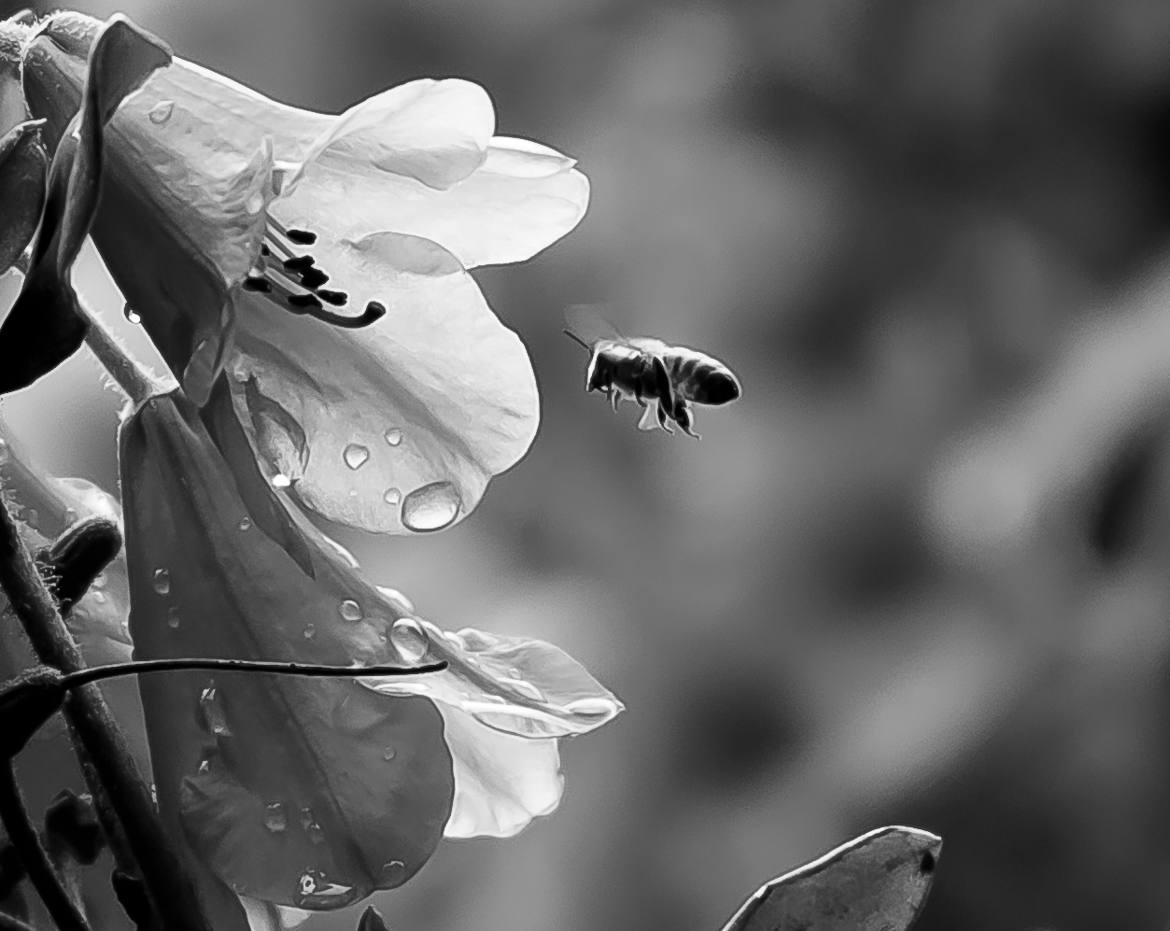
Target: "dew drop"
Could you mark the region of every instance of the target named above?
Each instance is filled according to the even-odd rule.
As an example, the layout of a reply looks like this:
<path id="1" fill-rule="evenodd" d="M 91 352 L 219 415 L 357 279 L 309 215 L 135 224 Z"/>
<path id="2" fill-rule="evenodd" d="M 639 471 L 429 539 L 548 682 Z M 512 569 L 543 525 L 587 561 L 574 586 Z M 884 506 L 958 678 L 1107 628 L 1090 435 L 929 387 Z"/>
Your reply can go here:
<path id="1" fill-rule="evenodd" d="M 383 500 L 388 504 L 392 506 L 396 506 L 401 502 L 402 496 L 400 490 L 396 487 L 388 487 L 383 495 Z"/>
<path id="2" fill-rule="evenodd" d="M 166 568 L 160 568 L 155 570 L 153 577 L 153 588 L 156 593 L 160 595 L 165 596 L 169 594 L 171 590 L 171 584 L 169 572 Z"/>
<path id="3" fill-rule="evenodd" d="M 245 210 L 250 214 L 254 215 L 260 212 L 264 204 L 263 196 L 258 190 L 249 195 L 245 202 Z"/>
<path id="4" fill-rule="evenodd" d="M 386 762 L 392 761 L 397 755 L 394 747 L 390 746 L 386 746 L 383 751 L 382 757 Z"/>
<path id="5" fill-rule="evenodd" d="M 217 737 L 231 737 L 231 730 L 226 717 L 221 700 L 215 686 L 212 684 L 202 690 L 200 697 L 200 705 L 205 723 L 209 731 Z"/>
<path id="6" fill-rule="evenodd" d="M 362 445 L 351 443 L 344 448 L 343 455 L 343 459 L 346 465 L 353 470 L 357 470 L 366 463 L 370 456 L 368 448 Z"/>
<path id="7" fill-rule="evenodd" d="M 428 646 L 428 641 L 426 633 L 415 618 L 406 617 L 396 620 L 392 626 L 390 636 L 391 642 L 404 661 L 411 663 L 419 661 L 426 653 Z"/>
<path id="8" fill-rule="evenodd" d="M 282 489 L 290 487 L 291 483 L 291 479 L 286 475 L 282 473 L 278 473 L 272 477 L 271 482 L 273 487 Z"/>
<path id="9" fill-rule="evenodd" d="M 314 894 L 322 884 L 324 877 L 318 871 L 306 870 L 300 877 L 298 881 L 298 891 L 301 896 L 309 896 Z"/>
<path id="10" fill-rule="evenodd" d="M 92 594 L 92 598 L 96 604 L 106 604 L 107 597 L 105 593 L 101 591 L 97 591 Z"/>
<path id="11" fill-rule="evenodd" d="M 167 620 L 167 626 L 173 630 L 177 630 L 181 625 L 181 618 L 177 608 L 173 605 L 168 609 Z"/>
<path id="12" fill-rule="evenodd" d="M 141 315 L 133 308 L 131 304 L 126 303 L 124 307 L 124 316 L 127 321 L 132 324 L 137 325 L 141 323 Z"/>
<path id="13" fill-rule="evenodd" d="M 304 639 L 309 640 L 313 639 L 316 633 L 315 625 L 309 624 L 303 628 L 303 635 Z"/>
<path id="14" fill-rule="evenodd" d="M 406 868 L 405 862 L 399 859 L 395 859 L 384 863 L 381 869 L 381 874 L 379 878 L 381 884 L 386 884 L 399 881 Z"/>
<path id="15" fill-rule="evenodd" d="M 564 712 L 589 719 L 608 719 L 617 713 L 617 706 L 613 701 L 603 698 L 582 698 L 570 702 L 564 706 Z"/>
<path id="16" fill-rule="evenodd" d="M 437 531 L 450 525 L 457 517 L 462 503 L 457 490 L 450 482 L 443 481 L 429 484 L 416 489 L 407 495 L 402 504 L 402 522 L 408 529 L 418 532 Z"/>
<path id="17" fill-rule="evenodd" d="M 253 525 L 251 518 L 245 515 L 238 523 L 238 529 L 241 531 L 248 531 Z"/>
<path id="18" fill-rule="evenodd" d="M 362 610 L 358 603 L 352 599 L 344 599 L 339 606 L 339 611 L 340 615 L 344 620 L 353 622 L 360 621 L 363 616 Z"/>
<path id="19" fill-rule="evenodd" d="M 197 770 L 198 774 L 204 775 L 209 773 L 210 769 L 210 760 L 205 758 L 200 761 Z"/>
<path id="20" fill-rule="evenodd" d="M 67 507 L 64 512 L 64 522 L 67 527 L 72 525 L 78 518 L 78 513 L 76 509 L 71 507 Z"/>
<path id="21" fill-rule="evenodd" d="M 284 804 L 280 802 L 274 802 L 266 805 L 264 816 L 264 826 L 269 832 L 276 833 L 283 833 L 287 828 L 287 814 Z"/>
<path id="22" fill-rule="evenodd" d="M 325 839 L 323 829 L 315 817 L 311 807 L 305 806 L 300 809 L 300 824 L 302 829 L 307 835 L 312 843 L 317 844 L 324 843 Z"/>
<path id="23" fill-rule="evenodd" d="M 173 101 L 165 100 L 155 105 L 148 113 L 148 117 L 151 122 L 156 125 L 160 125 L 164 124 L 171 118 L 174 107 Z"/>
<path id="24" fill-rule="evenodd" d="M 104 571 L 96 575 L 91 583 L 91 587 L 95 589 L 104 589 L 108 584 L 108 577 Z"/>
<path id="25" fill-rule="evenodd" d="M 389 428 L 384 435 L 386 441 L 390 446 L 394 447 L 398 446 L 402 442 L 403 436 L 402 430 L 398 428 Z"/>

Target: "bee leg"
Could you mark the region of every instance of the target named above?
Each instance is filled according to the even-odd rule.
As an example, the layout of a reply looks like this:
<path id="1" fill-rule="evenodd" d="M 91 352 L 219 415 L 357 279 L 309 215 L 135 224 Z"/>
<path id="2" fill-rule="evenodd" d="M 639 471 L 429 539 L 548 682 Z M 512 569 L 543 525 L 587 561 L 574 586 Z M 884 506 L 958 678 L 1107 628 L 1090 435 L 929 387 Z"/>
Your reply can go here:
<path id="1" fill-rule="evenodd" d="M 643 413 L 636 427 L 641 431 L 649 432 L 659 428 L 655 414 L 655 409 L 653 405 L 648 405 L 643 402 L 640 402 L 643 409 Z"/>
<path id="2" fill-rule="evenodd" d="M 666 411 L 672 411 L 676 405 L 673 389 L 669 374 L 665 364 L 660 357 L 654 356 L 652 362 L 652 368 L 655 379 L 655 390 L 660 402 L 664 407 Z"/>
<path id="3" fill-rule="evenodd" d="M 622 398 L 621 392 L 615 387 L 610 389 L 610 401 L 612 409 L 615 413 L 618 411 Z"/>
<path id="4" fill-rule="evenodd" d="M 673 413 L 673 417 L 676 422 L 686 434 L 696 439 L 702 439 L 693 429 L 694 418 L 693 409 L 686 400 L 680 397 L 677 400 Z"/>
<path id="5" fill-rule="evenodd" d="M 661 399 L 656 406 L 656 410 L 657 422 L 662 429 L 669 434 L 673 434 L 673 430 L 669 424 L 667 409 Z"/>

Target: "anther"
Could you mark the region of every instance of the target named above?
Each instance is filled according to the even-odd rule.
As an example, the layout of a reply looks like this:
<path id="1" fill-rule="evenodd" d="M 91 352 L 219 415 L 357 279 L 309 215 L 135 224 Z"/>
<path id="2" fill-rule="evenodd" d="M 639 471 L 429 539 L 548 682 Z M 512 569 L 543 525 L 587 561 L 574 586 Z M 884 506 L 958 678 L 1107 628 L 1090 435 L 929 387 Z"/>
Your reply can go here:
<path id="1" fill-rule="evenodd" d="M 267 257 L 272 255 L 271 250 L 267 244 L 262 244 L 260 249 L 261 255 Z"/>
<path id="2" fill-rule="evenodd" d="M 309 269 L 315 261 L 312 255 L 304 255 L 290 258 L 283 260 L 283 267 L 287 270 L 297 272 L 303 272 Z"/>
<path id="3" fill-rule="evenodd" d="M 329 280 L 329 276 L 318 268 L 314 267 L 310 267 L 300 272 L 301 283 L 305 287 L 312 289 L 318 288 Z"/>
<path id="4" fill-rule="evenodd" d="M 300 245 L 311 245 L 315 243 L 317 239 L 316 234 L 309 231 L 298 229 L 288 229 L 286 234 L 289 240 Z"/>
<path id="5" fill-rule="evenodd" d="M 308 293 L 302 294 L 290 294 L 286 299 L 289 305 L 295 308 L 302 309 L 321 309 L 322 304 L 315 294 Z"/>
<path id="6" fill-rule="evenodd" d="M 249 275 L 244 279 L 243 286 L 244 290 L 259 292 L 268 292 L 272 289 L 269 282 L 265 277 Z"/>
<path id="7" fill-rule="evenodd" d="M 347 293 L 343 292 L 326 289 L 319 289 L 315 292 L 319 298 L 326 303 L 336 306 L 341 306 L 347 303 L 348 297 Z"/>
<path id="8" fill-rule="evenodd" d="M 363 316 L 369 318 L 371 322 L 375 321 L 385 315 L 387 311 L 385 306 L 379 302 L 371 301 L 367 305 Z"/>

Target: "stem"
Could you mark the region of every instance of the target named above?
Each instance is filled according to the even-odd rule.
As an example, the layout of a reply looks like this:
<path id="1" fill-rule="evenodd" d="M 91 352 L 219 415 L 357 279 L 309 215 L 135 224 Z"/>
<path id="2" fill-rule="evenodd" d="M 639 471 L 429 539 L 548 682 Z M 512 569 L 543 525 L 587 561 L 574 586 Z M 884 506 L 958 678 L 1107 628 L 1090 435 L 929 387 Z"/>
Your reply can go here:
<path id="1" fill-rule="evenodd" d="M 194 889 L 157 818 L 150 793 L 128 749 L 127 743 L 97 686 L 91 683 L 72 692 L 63 710 L 90 756 L 117 814 L 152 900 L 169 931 L 212 931 Z M 16 524 L 0 498 L 0 582 L 40 661 L 70 675 L 84 668 L 83 660 L 17 531 Z"/>
<path id="2" fill-rule="evenodd" d="M 151 396 L 167 391 L 167 386 L 128 353 L 100 318 L 78 299 L 77 308 L 88 324 L 85 340 L 90 350 L 133 404 L 138 405 Z"/>
<path id="3" fill-rule="evenodd" d="M 16 779 L 12 759 L 0 763 L 0 816 L 11 842 L 16 848 L 24 863 L 28 877 L 37 891 L 60 931 L 89 931 L 86 921 L 65 890 L 27 814 Z"/>
<path id="4" fill-rule="evenodd" d="M 447 661 L 441 661 L 410 667 L 383 665 L 353 667 L 273 661 L 245 660 L 217 658 L 168 658 L 119 663 L 87 668 L 64 676 L 62 684 L 65 689 L 72 689 L 93 682 L 129 675 L 168 671 L 196 671 L 200 670 L 238 672 L 249 672 L 306 677 L 353 678 L 412 675 L 439 672 L 447 668 Z"/>

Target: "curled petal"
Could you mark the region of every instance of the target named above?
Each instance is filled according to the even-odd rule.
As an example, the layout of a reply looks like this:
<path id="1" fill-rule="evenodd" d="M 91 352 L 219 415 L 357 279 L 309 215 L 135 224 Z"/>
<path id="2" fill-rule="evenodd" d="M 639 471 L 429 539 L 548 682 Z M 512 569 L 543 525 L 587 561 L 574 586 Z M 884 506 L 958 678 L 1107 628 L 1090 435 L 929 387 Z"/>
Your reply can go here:
<path id="1" fill-rule="evenodd" d="M 556 809 L 562 796 L 564 783 L 559 766 L 559 754 L 555 739 L 532 740 L 485 729 L 471 717 L 446 705 L 440 705 L 445 725 L 445 737 L 452 753 L 455 777 L 455 801 L 444 834 L 454 838 L 481 836 L 509 837 L 517 834 L 536 817 L 549 814 Z"/>
<path id="2" fill-rule="evenodd" d="M 409 177 L 433 188 L 446 188 L 468 176 L 482 163 L 496 122 L 490 98 L 481 86 L 459 79 L 421 79 L 387 90 L 356 105 L 337 118 L 306 153 L 302 170 L 313 165 L 359 183 L 363 175 L 377 171 Z M 288 186 L 295 186 L 301 177 L 299 172 L 288 179 Z"/>
<path id="3" fill-rule="evenodd" d="M 291 218 L 291 225 L 308 225 L 313 217 L 334 211 L 344 202 L 345 224 L 354 236 L 389 229 L 435 241 L 454 254 L 465 267 L 521 261 L 541 251 L 571 231 L 583 217 L 589 201 L 589 182 L 572 160 L 550 148 L 525 140 L 497 137 L 490 142 L 482 165 L 458 183 L 440 191 L 405 173 L 368 175 L 362 179 L 332 163 L 315 162 L 305 166 L 302 183 L 280 200 L 278 208 Z"/>
<path id="4" fill-rule="evenodd" d="M 492 314 L 477 286 L 455 258 L 433 242 L 387 232 L 354 241 L 333 242 L 323 236 L 314 250 L 316 267 L 333 277 L 355 311 L 377 301 L 387 312 L 373 325 L 353 332 L 296 315 L 273 294 L 239 293 L 235 350 L 229 366 L 234 377 L 236 406 L 271 474 L 283 474 L 302 505 L 335 522 L 375 532 L 396 533 L 441 530 L 466 516 L 477 504 L 491 476 L 511 467 L 528 450 L 539 420 L 539 404 L 532 367 L 522 342 Z"/>

